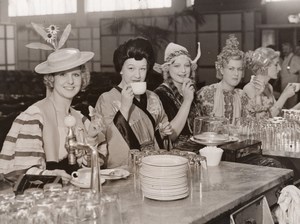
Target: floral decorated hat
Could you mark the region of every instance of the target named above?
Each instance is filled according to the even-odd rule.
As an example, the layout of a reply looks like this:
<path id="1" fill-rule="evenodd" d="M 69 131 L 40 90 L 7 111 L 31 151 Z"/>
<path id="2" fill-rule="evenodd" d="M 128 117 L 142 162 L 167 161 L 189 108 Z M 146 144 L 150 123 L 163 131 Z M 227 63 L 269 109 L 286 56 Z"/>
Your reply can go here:
<path id="1" fill-rule="evenodd" d="M 79 66 L 85 63 L 93 58 L 94 54 L 93 52 L 81 51 L 75 48 L 61 48 L 65 43 L 68 38 L 71 31 L 71 24 L 67 25 L 61 36 L 59 40 L 57 35 L 59 31 L 57 26 L 51 25 L 46 29 L 38 24 L 32 23 L 32 25 L 36 32 L 39 33 L 48 44 L 44 44 L 38 42 L 27 44 L 26 47 L 34 49 L 50 50 L 54 51 L 48 57 L 46 61 L 39 64 L 35 67 L 35 71 L 40 74 L 49 74 L 68 70 Z"/>

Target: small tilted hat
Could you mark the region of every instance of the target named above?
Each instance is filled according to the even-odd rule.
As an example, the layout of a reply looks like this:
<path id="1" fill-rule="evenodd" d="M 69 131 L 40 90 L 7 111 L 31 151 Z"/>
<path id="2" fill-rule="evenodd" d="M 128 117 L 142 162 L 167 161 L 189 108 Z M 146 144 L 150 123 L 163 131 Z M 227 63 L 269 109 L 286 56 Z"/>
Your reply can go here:
<path id="1" fill-rule="evenodd" d="M 171 42 L 172 43 L 169 43 L 165 50 L 164 57 L 164 59 L 165 63 L 161 65 L 156 63 L 155 62 L 154 69 L 154 70 L 160 73 L 162 73 L 163 69 L 167 67 L 165 66 L 168 65 L 172 63 L 177 57 L 182 56 L 186 56 L 190 61 L 192 65 L 193 70 L 196 70 L 197 66 L 197 62 L 201 56 L 201 52 L 200 43 L 199 41 L 198 44 L 197 54 L 194 60 L 192 60 L 190 55 L 187 49 L 184 47 L 175 43 Z"/>
<path id="2" fill-rule="evenodd" d="M 39 64 L 35 67 L 35 71 L 40 74 L 49 74 L 68 70 L 79 66 L 84 64 L 93 58 L 94 54 L 93 52 L 85 51 L 81 51 L 75 48 L 61 48 L 65 43 L 68 38 L 71 31 L 71 24 L 68 24 L 62 34 L 59 40 L 57 35 L 59 31 L 58 27 L 54 25 L 50 25 L 47 29 L 37 24 L 31 23 L 36 32 L 40 34 L 47 43 L 47 44 L 37 42 L 28 44 L 25 46 L 32 49 L 37 49 L 54 51 L 48 56 L 46 61 Z"/>

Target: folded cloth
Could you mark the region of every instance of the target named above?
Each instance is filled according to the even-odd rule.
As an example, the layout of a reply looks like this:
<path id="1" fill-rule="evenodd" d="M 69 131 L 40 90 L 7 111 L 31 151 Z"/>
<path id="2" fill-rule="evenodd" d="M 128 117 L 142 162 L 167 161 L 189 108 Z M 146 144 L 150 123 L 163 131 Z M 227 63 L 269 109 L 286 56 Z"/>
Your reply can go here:
<path id="1" fill-rule="evenodd" d="M 279 208 L 274 212 L 277 217 L 279 224 L 299 224 L 300 222 L 300 189 L 299 189 L 293 185 L 288 185 L 282 189 L 280 195 L 278 199 Z"/>

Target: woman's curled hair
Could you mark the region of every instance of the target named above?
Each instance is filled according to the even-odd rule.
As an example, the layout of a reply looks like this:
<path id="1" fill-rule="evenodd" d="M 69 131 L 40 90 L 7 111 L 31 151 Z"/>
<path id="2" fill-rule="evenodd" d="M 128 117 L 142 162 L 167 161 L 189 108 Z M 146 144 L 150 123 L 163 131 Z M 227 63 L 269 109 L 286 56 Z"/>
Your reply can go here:
<path id="1" fill-rule="evenodd" d="M 154 51 L 150 42 L 150 41 L 144 38 L 138 37 L 139 38 L 131 39 L 129 40 L 118 47 L 115 51 L 113 56 L 113 60 L 115 69 L 118 73 L 122 70 L 122 67 L 124 63 L 127 59 L 133 58 L 136 60 L 141 60 L 145 58 L 147 62 L 147 69 L 148 71 L 153 68 L 155 61 Z"/>

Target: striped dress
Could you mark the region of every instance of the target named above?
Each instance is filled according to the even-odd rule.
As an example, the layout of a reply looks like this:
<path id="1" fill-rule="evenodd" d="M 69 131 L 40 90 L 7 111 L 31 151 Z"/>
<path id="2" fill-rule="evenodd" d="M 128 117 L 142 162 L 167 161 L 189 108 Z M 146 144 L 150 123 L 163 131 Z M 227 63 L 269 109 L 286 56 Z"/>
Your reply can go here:
<path id="1" fill-rule="evenodd" d="M 9 132 L 4 142 L 0 157 L 0 173 L 8 174 L 16 172 L 19 173 L 27 170 L 31 167 L 38 167 L 41 171 L 46 169 L 47 162 L 59 162 L 67 157 L 67 151 L 63 159 L 61 154 L 58 153 L 58 149 L 61 144 L 61 141 L 65 142 L 65 136 L 59 136 L 58 126 L 56 123 L 56 119 L 50 119 L 56 116 L 54 107 L 46 98 L 30 106 L 15 119 Z M 75 134 L 77 135 L 77 139 L 83 136 L 78 136 L 78 127 L 86 133 L 87 132 L 90 121 L 78 111 L 72 109 L 71 112 L 76 119 Z M 81 154 L 83 155 L 77 158 L 78 167 L 86 163 L 85 159 L 87 155 Z M 52 156 L 53 154 L 58 156 Z"/>

